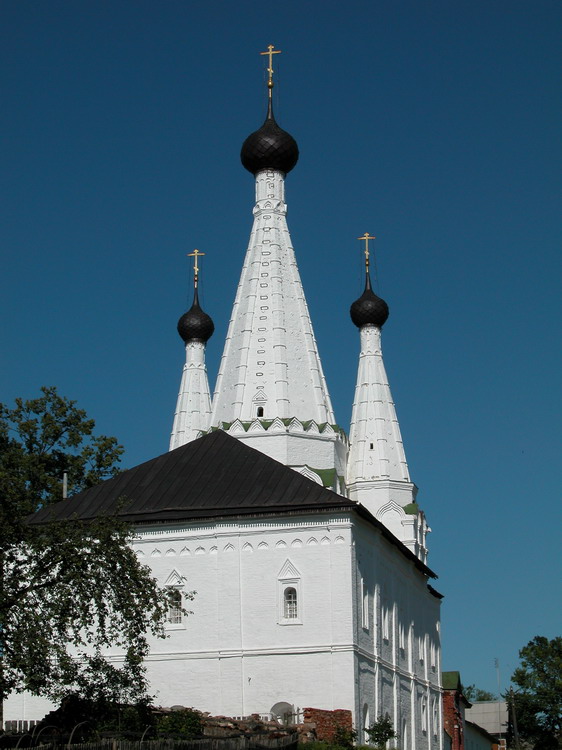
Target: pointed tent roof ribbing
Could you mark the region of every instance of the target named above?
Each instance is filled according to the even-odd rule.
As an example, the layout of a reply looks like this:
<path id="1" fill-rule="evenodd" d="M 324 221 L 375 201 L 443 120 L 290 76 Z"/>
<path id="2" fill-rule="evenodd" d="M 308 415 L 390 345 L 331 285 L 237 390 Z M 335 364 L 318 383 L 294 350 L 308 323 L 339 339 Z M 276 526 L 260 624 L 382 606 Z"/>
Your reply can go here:
<path id="1" fill-rule="evenodd" d="M 260 405 L 259 415 L 267 419 L 296 417 L 301 420 L 314 420 L 319 423 L 335 421 L 286 220 L 284 176 L 296 163 L 298 148 L 293 138 L 279 128 L 274 119 L 269 95 L 268 115 L 262 128 L 247 138 L 242 149 L 242 164 L 256 176 L 256 199 L 253 225 L 229 326 L 214 393 L 211 421 L 212 427 L 238 419 L 251 420 L 258 416 L 255 398 L 257 392 L 265 394 L 264 404 Z"/>

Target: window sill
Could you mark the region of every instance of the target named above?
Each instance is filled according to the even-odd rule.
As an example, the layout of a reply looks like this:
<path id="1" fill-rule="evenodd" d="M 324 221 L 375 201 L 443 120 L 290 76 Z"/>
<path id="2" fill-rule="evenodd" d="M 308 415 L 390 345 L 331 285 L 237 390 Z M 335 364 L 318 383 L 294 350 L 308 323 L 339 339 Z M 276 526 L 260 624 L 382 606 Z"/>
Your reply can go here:
<path id="1" fill-rule="evenodd" d="M 294 619 L 283 619 L 278 622 L 279 625 L 286 626 L 297 625 L 301 625 L 303 624 L 301 620 L 297 618 L 292 618 Z"/>
<path id="2" fill-rule="evenodd" d="M 169 623 L 165 625 L 165 630 L 168 631 L 180 630 L 184 630 L 187 628 L 186 627 L 185 623 Z"/>

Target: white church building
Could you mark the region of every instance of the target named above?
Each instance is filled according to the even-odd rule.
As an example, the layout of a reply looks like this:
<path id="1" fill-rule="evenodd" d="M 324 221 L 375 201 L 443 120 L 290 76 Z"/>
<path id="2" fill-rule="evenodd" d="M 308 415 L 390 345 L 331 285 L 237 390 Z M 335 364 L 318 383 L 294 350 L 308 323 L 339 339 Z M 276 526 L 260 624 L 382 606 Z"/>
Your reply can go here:
<path id="1" fill-rule="evenodd" d="M 358 731 L 388 712 L 403 750 L 442 749 L 440 595 L 430 584 L 435 575 L 427 564 L 427 522 L 416 501 L 417 488 L 410 479 L 400 430 L 382 358 L 381 330 L 388 317 L 388 305 L 370 289 L 367 235 L 365 290 L 350 308 L 351 319 L 359 330 L 360 352 L 349 439 L 335 419 L 286 220 L 285 179 L 298 161 L 298 144 L 275 121 L 272 105 L 272 73 L 270 57 L 268 110 L 264 124 L 243 142 L 241 164 L 255 176 L 254 220 L 213 395 L 209 388 L 204 351 L 215 327 L 197 300 L 198 258 L 195 254 L 194 306 L 177 323 L 186 351 L 169 452 L 50 508 L 63 517 L 90 518 L 125 495 L 130 502 L 122 514 L 138 528 L 137 553 L 164 586 L 197 593 L 185 618 L 179 608 L 170 610 L 167 639 L 155 641 L 146 664 L 152 691 L 161 705 L 183 705 L 229 716 L 294 713 L 298 708 L 351 709 Z M 12 696 L 5 710 L 5 719 L 25 717 L 13 715 L 22 697 Z"/>

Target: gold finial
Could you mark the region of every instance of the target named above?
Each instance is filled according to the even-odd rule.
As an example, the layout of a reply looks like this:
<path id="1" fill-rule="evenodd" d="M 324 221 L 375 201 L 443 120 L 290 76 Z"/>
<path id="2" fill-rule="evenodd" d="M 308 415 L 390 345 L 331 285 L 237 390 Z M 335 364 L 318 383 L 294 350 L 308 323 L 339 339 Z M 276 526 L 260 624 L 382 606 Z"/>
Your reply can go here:
<path id="1" fill-rule="evenodd" d="M 197 248 L 191 253 L 186 254 L 189 257 L 194 257 L 194 287 L 197 288 L 198 284 L 199 267 L 198 262 L 199 257 L 204 256 L 206 253 L 200 252 Z"/>
<path id="2" fill-rule="evenodd" d="M 365 242 L 365 247 L 364 251 L 365 257 L 365 267 L 367 273 L 369 270 L 369 259 L 370 255 L 369 248 L 369 240 L 373 240 L 377 238 L 374 236 L 370 236 L 367 231 L 365 234 L 357 239 Z"/>
<path id="3" fill-rule="evenodd" d="M 267 84 L 269 92 L 271 96 L 271 90 L 274 86 L 273 79 L 273 74 L 274 72 L 272 62 L 274 54 L 279 54 L 282 52 L 279 50 L 275 50 L 273 45 L 269 44 L 268 47 L 268 51 L 260 52 L 261 55 L 268 55 L 269 59 L 268 76 L 268 80 Z"/>

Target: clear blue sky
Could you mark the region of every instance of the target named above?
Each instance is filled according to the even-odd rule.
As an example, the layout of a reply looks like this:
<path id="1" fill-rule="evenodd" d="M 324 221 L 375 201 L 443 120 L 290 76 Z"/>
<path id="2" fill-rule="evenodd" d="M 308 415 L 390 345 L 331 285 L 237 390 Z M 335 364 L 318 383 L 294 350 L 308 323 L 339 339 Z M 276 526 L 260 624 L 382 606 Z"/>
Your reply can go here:
<path id="1" fill-rule="evenodd" d="M 52 384 L 95 417 L 100 432 L 115 435 L 126 447 L 125 466 L 132 466 L 166 451 L 184 354 L 175 326 L 189 299 L 187 251 L 204 250 L 202 303 L 217 325 L 207 350 L 210 379 L 214 381 L 252 219 L 253 182 L 238 160 L 241 142 L 261 124 L 265 112 L 264 59 L 257 54 L 271 42 L 282 50 L 275 98 L 278 121 L 298 140 L 302 159 L 286 181 L 290 228 L 338 422 L 348 428 L 357 365 L 358 335 L 348 316 L 349 305 L 361 292 L 361 252 L 356 237 L 367 231 L 377 235 L 377 289 L 392 311 L 384 330 L 384 353 L 412 474 L 431 525 L 430 558 L 443 594 L 444 670 L 460 669 L 464 681 L 495 691 L 494 657 L 500 660 L 503 689 L 517 662 L 517 650 L 538 633 L 551 637 L 561 633 L 560 498 L 561 397 L 560 92 L 562 5 L 556 0 L 382 0 L 203 3 L 147 0 L 3 0 L 0 7 L 2 173 L 1 400 L 36 396 L 41 385 Z"/>

